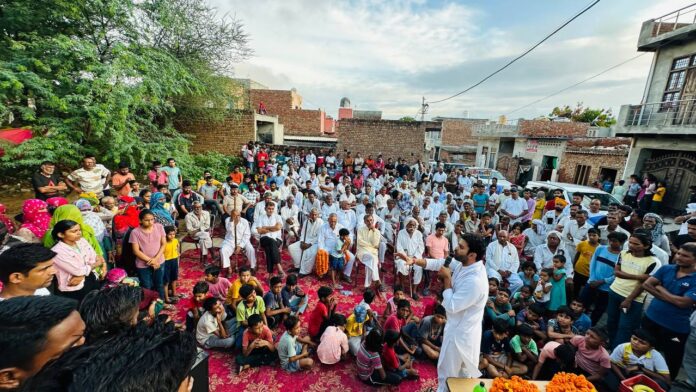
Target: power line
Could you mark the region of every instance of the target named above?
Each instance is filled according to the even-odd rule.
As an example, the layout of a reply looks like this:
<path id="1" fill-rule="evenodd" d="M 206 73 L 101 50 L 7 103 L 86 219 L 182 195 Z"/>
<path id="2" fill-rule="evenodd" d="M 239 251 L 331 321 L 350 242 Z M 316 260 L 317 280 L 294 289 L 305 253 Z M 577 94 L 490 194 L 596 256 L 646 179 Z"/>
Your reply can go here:
<path id="1" fill-rule="evenodd" d="M 528 54 L 561 30 L 562 29 L 569 24 L 596 5 L 601 0 L 596 0 L 594 1 L 561 25 L 533 46 L 503 66 L 476 83 L 462 91 L 443 99 L 429 102 L 432 104 L 440 103 L 451 99 L 461 95 L 480 85 L 497 74 L 501 72 L 520 59 Z"/>
<path id="2" fill-rule="evenodd" d="M 516 112 L 521 110 L 552 97 L 562 93 L 575 87 L 586 82 L 596 78 L 623 65 L 636 59 L 646 54 L 648 52 L 644 52 L 612 66 L 596 74 L 581 81 L 571 85 L 551 94 L 520 107 L 507 113 L 508 116 Z"/>

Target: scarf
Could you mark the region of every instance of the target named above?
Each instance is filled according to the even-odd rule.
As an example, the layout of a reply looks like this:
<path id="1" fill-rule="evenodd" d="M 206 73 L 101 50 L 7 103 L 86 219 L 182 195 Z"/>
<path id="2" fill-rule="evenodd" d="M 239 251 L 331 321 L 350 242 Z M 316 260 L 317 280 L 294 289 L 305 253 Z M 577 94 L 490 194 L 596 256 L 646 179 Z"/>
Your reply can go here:
<path id="1" fill-rule="evenodd" d="M 62 197 L 51 197 L 46 200 L 46 202 L 49 207 L 53 207 L 54 209 L 63 205 L 69 204 L 69 202 L 66 198 Z"/>
<path id="2" fill-rule="evenodd" d="M 663 237 L 664 233 L 663 228 L 664 222 L 662 218 L 658 215 L 654 213 L 646 213 L 643 219 L 648 218 L 652 218 L 656 221 L 656 225 L 654 227 L 651 231 L 651 237 L 654 244 L 660 243 Z"/>
<path id="3" fill-rule="evenodd" d="M 99 203 L 99 199 L 97 195 L 93 192 L 84 192 L 79 195 L 80 199 L 83 199 L 87 201 L 93 206 L 98 205 Z"/>
<path id="4" fill-rule="evenodd" d="M 51 217 L 46 210 L 47 208 L 47 203 L 38 199 L 30 199 L 25 201 L 22 208 L 23 216 L 23 224 L 20 226 L 29 230 L 38 238 L 43 238 L 49 228 L 49 224 Z"/>
<path id="5" fill-rule="evenodd" d="M 156 192 L 151 195 L 150 204 L 150 211 L 158 217 L 169 225 L 176 225 L 170 214 L 164 207 L 164 203 L 166 199 L 164 194 L 160 192 Z"/>
<path id="6" fill-rule="evenodd" d="M 134 228 L 138 227 L 139 223 L 139 212 L 136 206 L 130 204 L 125 210 L 123 214 L 115 215 L 113 219 L 114 227 L 117 233 L 122 233 L 126 231 L 130 228 Z"/>
<path id="7" fill-rule="evenodd" d="M 51 232 L 55 225 L 57 223 L 64 220 L 71 220 L 79 224 L 82 232 L 82 236 L 92 247 L 98 255 L 103 255 L 103 251 L 92 227 L 86 224 L 80 211 L 75 205 L 69 204 L 58 207 L 54 212 L 50 222 L 48 231 L 44 234 L 43 243 L 46 248 L 51 248 L 56 244 L 56 240 L 52 237 Z"/>
<path id="8" fill-rule="evenodd" d="M 8 216 L 6 214 L 6 207 L 1 202 L 0 204 L 0 222 L 2 222 L 5 226 L 8 234 L 13 234 L 15 228 L 13 220 Z"/>

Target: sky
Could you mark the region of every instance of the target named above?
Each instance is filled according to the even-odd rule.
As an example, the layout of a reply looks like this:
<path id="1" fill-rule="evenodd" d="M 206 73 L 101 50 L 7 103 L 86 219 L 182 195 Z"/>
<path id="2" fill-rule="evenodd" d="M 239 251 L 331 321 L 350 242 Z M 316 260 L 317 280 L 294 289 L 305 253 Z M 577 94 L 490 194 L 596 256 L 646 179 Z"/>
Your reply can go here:
<path id="1" fill-rule="evenodd" d="M 467 88 L 533 45 L 589 4 L 591 0 L 490 0 L 468 1 L 424 0 L 208 0 L 220 13 L 235 17 L 244 24 L 254 55 L 246 61 L 235 65 L 235 77 L 252 79 L 273 89 L 296 89 L 303 98 L 303 109 L 322 109 L 335 117 L 341 97 L 348 97 L 355 109 L 383 111 L 383 118 L 394 119 L 418 114 L 423 96 L 427 102 L 445 98 Z M 653 55 L 648 53 L 612 71 L 563 93 L 520 110 L 515 110 L 637 55 L 637 41 L 642 23 L 689 5 L 690 1 L 662 0 L 603 0 L 528 55 L 485 83 L 459 97 L 430 106 L 426 118 L 439 116 L 497 119 L 502 114 L 509 119 L 532 118 L 549 114 L 553 107 L 581 103 L 586 106 L 611 109 L 617 116 L 621 105 L 640 103 Z"/>

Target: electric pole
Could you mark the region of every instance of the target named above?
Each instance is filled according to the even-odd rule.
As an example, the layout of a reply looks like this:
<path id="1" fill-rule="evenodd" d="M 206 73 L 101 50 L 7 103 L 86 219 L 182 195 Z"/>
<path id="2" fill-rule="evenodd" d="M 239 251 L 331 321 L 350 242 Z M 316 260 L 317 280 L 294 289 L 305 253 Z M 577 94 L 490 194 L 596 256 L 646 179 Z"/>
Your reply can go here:
<path id="1" fill-rule="evenodd" d="M 422 101 L 420 113 L 421 117 L 420 116 L 420 121 L 423 122 L 424 120 L 424 115 L 427 113 L 429 106 L 425 101 L 425 97 L 422 97 Z"/>

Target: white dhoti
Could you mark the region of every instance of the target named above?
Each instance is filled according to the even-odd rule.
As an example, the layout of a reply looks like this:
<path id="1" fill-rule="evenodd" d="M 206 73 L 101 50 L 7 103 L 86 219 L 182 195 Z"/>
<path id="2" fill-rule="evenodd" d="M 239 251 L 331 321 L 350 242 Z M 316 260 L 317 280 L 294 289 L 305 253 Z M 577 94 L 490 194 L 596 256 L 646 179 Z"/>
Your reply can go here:
<path id="1" fill-rule="evenodd" d="M 369 253 L 364 253 L 360 258 L 360 262 L 364 264 L 366 269 L 364 287 L 369 287 L 372 282 L 380 281 L 379 272 L 379 260 Z"/>
<path id="2" fill-rule="evenodd" d="M 230 259 L 234 253 L 235 249 L 234 242 L 225 240 L 222 244 L 220 249 L 220 253 L 222 262 L 222 267 L 227 269 L 230 265 Z M 251 268 L 256 268 L 256 254 L 255 250 L 253 246 L 249 241 L 247 243 L 239 245 L 249 261 Z"/>
<path id="3" fill-rule="evenodd" d="M 300 246 L 301 241 L 297 241 L 288 247 L 288 251 L 293 261 L 295 268 L 299 268 L 299 273 L 303 275 L 309 274 L 313 271 L 315 264 L 316 256 L 318 248 L 318 244 L 314 244 L 309 248 L 308 248 L 303 251 Z"/>
<path id="4" fill-rule="evenodd" d="M 347 251 L 348 257 L 345 261 L 344 274 L 346 277 L 350 278 L 354 264 L 355 260 L 356 259 L 354 254 L 349 251 Z"/>
<path id="5" fill-rule="evenodd" d="M 387 245 L 383 237 L 383 239 L 380 243 L 378 250 L 379 254 L 378 257 L 380 264 L 384 263 L 386 253 L 387 249 Z"/>
<path id="6" fill-rule="evenodd" d="M 389 244 L 393 244 L 395 236 L 395 231 L 392 223 L 386 223 L 385 225 L 383 239 Z"/>
<path id="7" fill-rule="evenodd" d="M 191 236 L 197 241 L 203 255 L 207 255 L 209 250 L 213 245 L 212 239 L 209 232 L 204 231 L 200 231 Z"/>
<path id="8" fill-rule="evenodd" d="M 416 286 L 421 283 L 423 275 L 423 268 L 419 266 L 415 265 L 410 266 L 406 265 L 405 260 L 399 258 L 395 260 L 396 270 L 397 268 L 397 273 L 406 276 L 410 273 L 411 269 L 413 269 L 413 282 Z"/>

